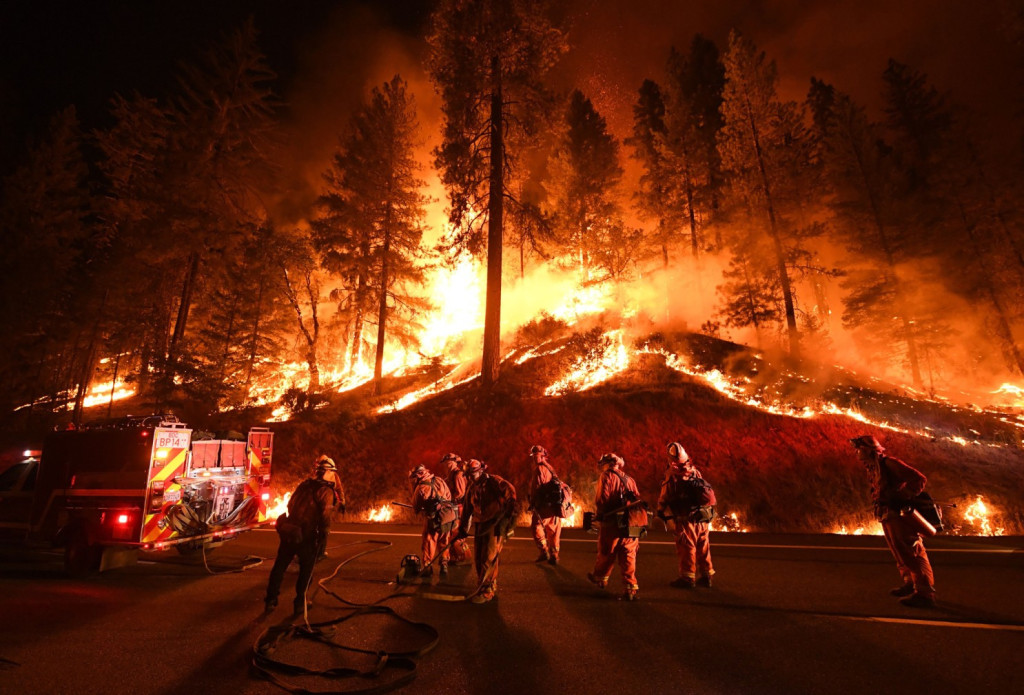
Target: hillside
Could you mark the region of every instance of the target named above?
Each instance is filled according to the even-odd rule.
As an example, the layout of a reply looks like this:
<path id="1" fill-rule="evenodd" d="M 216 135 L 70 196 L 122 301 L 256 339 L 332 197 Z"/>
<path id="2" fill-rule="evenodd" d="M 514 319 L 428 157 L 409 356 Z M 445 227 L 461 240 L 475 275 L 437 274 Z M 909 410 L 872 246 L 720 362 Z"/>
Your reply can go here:
<path id="1" fill-rule="evenodd" d="M 859 528 L 871 521 L 867 479 L 847 440 L 868 432 L 878 437 L 892 453 L 926 472 L 933 497 L 960 505 L 947 511 L 947 526 L 977 532 L 978 524 L 963 518 L 964 508 L 980 494 L 999 515 L 990 521 L 1010 534 L 1024 532 L 1024 461 L 1016 413 L 965 407 L 924 399 L 838 369 L 804 366 L 799 373 L 776 365 L 738 345 L 694 334 L 656 335 L 628 343 L 628 365 L 603 382 L 586 390 L 547 397 L 544 390 L 589 357 L 582 371 L 598 369 L 601 337 L 593 333 L 554 337 L 528 354 L 522 348 L 505 360 L 502 384 L 491 393 L 482 393 L 472 381 L 429 396 L 399 411 L 375 414 L 364 389 L 337 396 L 329 407 L 277 424 L 276 472 L 281 491 L 299 477 L 319 452 L 337 459 L 350 496 L 350 509 L 360 514 L 389 500 L 406 498 L 406 472 L 420 462 L 432 467 L 449 451 L 481 460 L 522 489 L 529 472 L 528 448 L 538 442 L 549 449 L 552 463 L 586 505 L 592 497 L 600 455 L 611 450 L 622 455 L 645 496 L 653 501 L 666 468 L 665 443 L 680 440 L 716 488 L 722 514 L 734 514 L 747 529 L 800 532 Z M 393 399 L 422 385 L 407 377 Z"/>

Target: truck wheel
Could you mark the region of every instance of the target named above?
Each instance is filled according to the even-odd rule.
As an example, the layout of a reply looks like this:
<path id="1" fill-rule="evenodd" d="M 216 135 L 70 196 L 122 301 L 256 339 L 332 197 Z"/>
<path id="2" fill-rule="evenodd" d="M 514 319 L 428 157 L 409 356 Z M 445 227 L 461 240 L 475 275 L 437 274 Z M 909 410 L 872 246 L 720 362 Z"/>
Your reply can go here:
<path id="1" fill-rule="evenodd" d="M 79 528 L 74 530 L 69 536 L 65 551 L 64 560 L 65 572 L 74 577 L 85 577 L 98 571 L 100 566 L 102 548 L 90 543 L 87 534 L 84 529 Z"/>

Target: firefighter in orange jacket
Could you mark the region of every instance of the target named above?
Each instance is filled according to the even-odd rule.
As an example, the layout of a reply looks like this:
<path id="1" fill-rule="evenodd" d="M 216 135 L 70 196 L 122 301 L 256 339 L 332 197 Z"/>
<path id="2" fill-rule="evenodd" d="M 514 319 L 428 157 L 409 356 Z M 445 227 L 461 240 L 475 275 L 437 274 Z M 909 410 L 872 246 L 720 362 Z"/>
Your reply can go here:
<path id="1" fill-rule="evenodd" d="M 448 453 L 441 460 L 441 465 L 447 467 L 447 477 L 446 481 L 452 496 L 452 501 L 455 506 L 456 517 L 461 518 L 468 484 L 467 478 L 463 468 L 464 464 L 462 459 L 456 453 Z M 466 563 L 470 560 L 470 553 L 467 540 L 463 538 L 457 538 L 452 541 L 450 548 L 450 558 L 452 563 L 458 565 Z"/>
<path id="2" fill-rule="evenodd" d="M 586 578 L 600 588 L 607 587 L 613 566 L 618 562 L 625 587 L 621 600 L 632 601 L 637 600 L 639 588 L 636 576 L 636 561 L 640 538 L 624 536 L 623 526 L 619 521 L 619 516 L 626 513 L 625 506 L 639 501 L 639 493 L 634 480 L 623 472 L 624 460 L 615 453 L 604 454 L 598 463 L 602 468 L 595 501 L 596 517 L 600 522 L 597 557 L 593 571 Z"/>
<path id="3" fill-rule="evenodd" d="M 673 442 L 668 445 L 668 453 L 670 460 L 670 471 L 662 485 L 658 501 L 658 516 L 664 519 L 672 519 L 679 566 L 679 577 L 669 584 L 677 588 L 693 588 L 698 582 L 698 570 L 700 574 L 699 584 L 711 588 L 714 571 L 710 551 L 709 526 L 715 502 L 714 494 L 704 482 L 702 476 L 681 444 Z"/>
<path id="4" fill-rule="evenodd" d="M 927 480 L 922 473 L 900 460 L 886 455 L 884 447 L 872 435 L 864 435 L 851 440 L 871 479 L 876 518 L 881 522 L 884 536 L 893 555 L 904 584 L 892 590 L 891 594 L 900 598 L 900 603 L 912 607 L 935 607 L 934 575 L 921 535 L 915 525 L 901 516 L 900 512 L 909 506 L 910 501 L 924 490 Z"/>
<path id="5" fill-rule="evenodd" d="M 449 546 L 456 519 L 448 486 L 444 481 L 430 473 L 425 466 L 419 465 L 411 471 L 409 476 L 413 486 L 411 506 L 415 512 L 424 514 L 425 518 L 422 534 L 421 550 L 423 567 L 420 576 L 426 578 L 432 576 L 432 564 L 440 546 L 439 573 L 442 578 L 448 575 Z"/>
<path id="6" fill-rule="evenodd" d="M 541 503 L 538 499 L 538 489 L 556 479 L 555 472 L 548 462 L 546 449 L 538 444 L 531 448 L 530 455 L 535 465 L 535 469 L 530 484 L 530 499 L 532 514 L 531 527 L 534 539 L 540 551 L 536 562 L 547 562 L 556 566 L 559 560 L 561 521 L 561 509 L 555 509 Z"/>
<path id="7" fill-rule="evenodd" d="M 346 500 L 344 487 L 338 475 L 336 463 L 328 455 L 320 455 L 314 464 L 313 477 L 321 478 L 332 485 L 333 497 L 333 508 L 343 514 L 346 509 Z M 326 546 L 327 536 L 323 535 L 317 555 L 318 560 L 327 558 Z"/>
<path id="8" fill-rule="evenodd" d="M 464 538 L 468 535 L 468 527 L 471 520 L 474 528 L 474 563 L 480 585 L 470 598 L 473 603 L 482 603 L 492 600 L 496 595 L 500 554 L 506 539 L 513 529 L 515 518 L 516 491 L 512 485 L 498 476 L 486 473 L 486 465 L 472 458 L 466 465 L 466 472 L 470 480 L 457 537 Z"/>
<path id="9" fill-rule="evenodd" d="M 328 467 L 318 466 L 314 475 L 299 484 L 289 501 L 287 515 L 279 519 L 277 525 L 280 541 L 276 559 L 270 573 L 265 600 L 266 609 L 268 613 L 276 607 L 286 568 L 297 555 L 299 563 L 299 573 L 296 581 L 295 614 L 303 613 L 306 603 L 305 597 L 310 583 L 316 558 L 325 544 L 331 523 L 331 512 L 335 500 L 334 483 L 329 477 Z"/>

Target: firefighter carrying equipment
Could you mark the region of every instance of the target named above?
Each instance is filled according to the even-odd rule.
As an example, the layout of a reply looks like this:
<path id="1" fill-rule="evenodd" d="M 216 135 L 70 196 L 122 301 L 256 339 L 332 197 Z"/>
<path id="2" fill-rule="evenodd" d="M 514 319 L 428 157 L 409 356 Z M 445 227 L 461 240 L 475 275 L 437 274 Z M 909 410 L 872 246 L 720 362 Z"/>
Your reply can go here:
<path id="1" fill-rule="evenodd" d="M 449 499 L 441 498 L 439 492 L 435 490 L 435 476 L 430 479 L 429 497 L 424 502 L 423 510 L 428 520 L 430 531 L 445 534 L 451 532 L 458 520 L 454 503 Z"/>
<path id="2" fill-rule="evenodd" d="M 554 475 L 554 471 L 548 467 L 552 474 L 551 480 L 538 486 L 531 501 L 531 507 L 541 519 L 554 517 L 571 518 L 574 510 L 573 503 L 573 491 L 569 486 Z"/>

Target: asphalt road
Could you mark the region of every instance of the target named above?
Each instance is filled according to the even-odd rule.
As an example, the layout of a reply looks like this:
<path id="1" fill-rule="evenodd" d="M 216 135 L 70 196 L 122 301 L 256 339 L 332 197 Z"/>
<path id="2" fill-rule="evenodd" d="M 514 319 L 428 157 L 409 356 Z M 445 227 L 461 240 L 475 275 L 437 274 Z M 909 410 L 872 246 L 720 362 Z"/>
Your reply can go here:
<path id="1" fill-rule="evenodd" d="M 584 580 L 594 560 L 595 538 L 574 530 L 565 532 L 560 567 L 533 564 L 536 552 L 525 528 L 504 550 L 498 599 L 484 606 L 440 598 L 468 593 L 475 584 L 471 568 L 456 569 L 445 583 L 402 587 L 391 586 L 402 557 L 419 549 L 416 528 L 392 526 L 342 525 L 332 534 L 328 559 L 317 566 L 317 579 L 330 575 L 346 557 L 374 550 L 342 566 L 324 586 L 354 603 L 370 603 L 401 590 L 401 595 L 383 602 L 404 617 L 433 625 L 440 637 L 436 648 L 415 660 L 416 678 L 402 693 L 551 693 L 557 695 L 619 693 L 1024 693 L 1024 539 L 935 539 L 929 544 L 941 603 L 936 610 L 904 609 L 887 593 L 899 580 L 882 538 L 712 534 L 716 573 L 714 589 L 679 590 L 667 586 L 675 574 L 675 552 L 666 533 L 654 533 L 642 542 L 639 559 L 640 600 L 632 604 L 615 600 L 622 586 L 616 570 L 607 593 Z M 279 610 L 260 620 L 270 559 L 243 572 L 210 575 L 199 557 L 183 558 L 171 553 L 142 557 L 140 563 L 82 581 L 64 578 L 56 554 L 0 549 L 0 693 L 270 693 L 283 691 L 251 672 L 252 645 L 265 629 L 288 625 L 294 569 L 288 574 Z M 426 634 L 385 615 L 367 614 L 334 626 L 334 641 L 368 650 L 413 651 L 426 642 Z M 319 669 L 343 666 L 367 671 L 377 659 L 360 653 L 335 650 L 310 640 L 285 638 L 273 654 L 280 659 Z M 237 569 L 247 557 L 273 558 L 277 537 L 271 532 L 251 532 L 215 551 L 206 560 L 213 571 Z M 367 689 L 407 672 L 386 668 L 380 679 L 335 681 L 285 676 L 294 683 L 319 691 Z M 319 590 L 308 618 L 314 623 L 338 619 L 353 612 Z"/>

